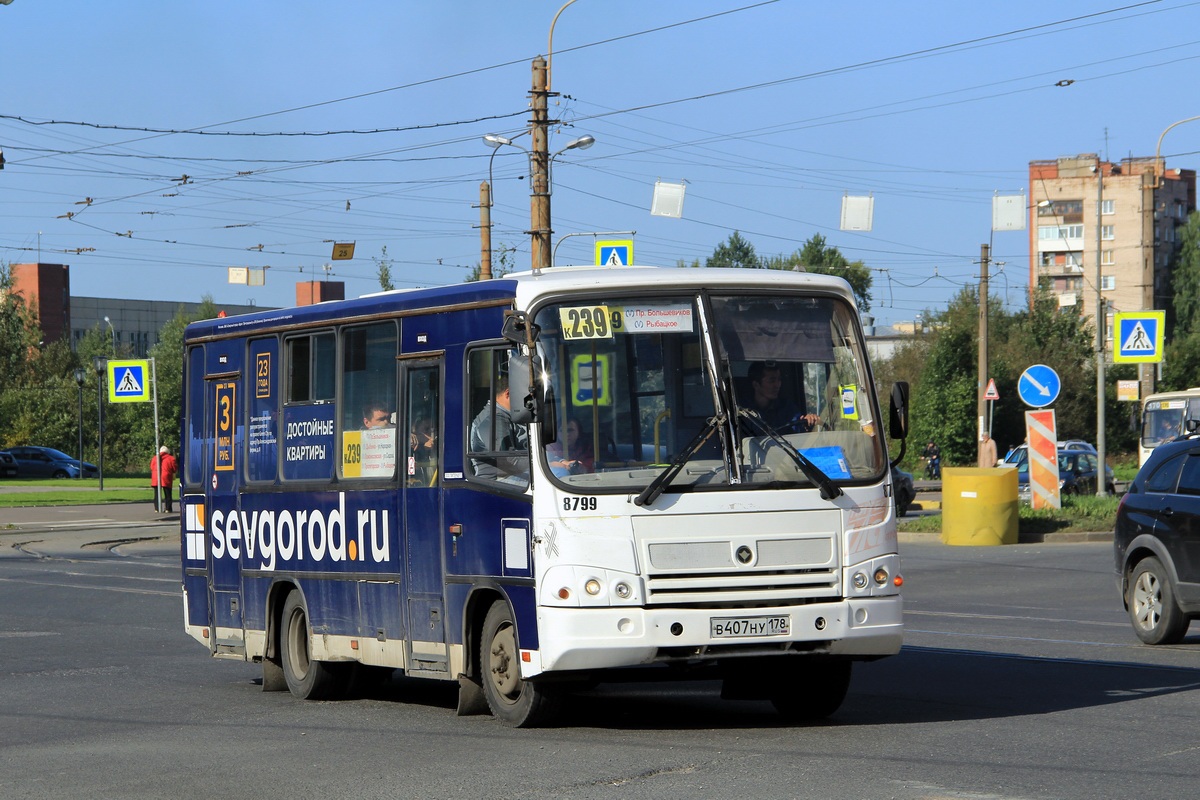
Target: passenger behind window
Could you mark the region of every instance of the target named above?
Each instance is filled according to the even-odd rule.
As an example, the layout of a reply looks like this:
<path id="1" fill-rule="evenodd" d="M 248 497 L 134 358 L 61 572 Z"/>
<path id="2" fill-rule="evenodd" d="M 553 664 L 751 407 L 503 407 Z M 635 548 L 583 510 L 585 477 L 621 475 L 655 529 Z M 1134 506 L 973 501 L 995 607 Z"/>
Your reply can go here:
<path id="1" fill-rule="evenodd" d="M 493 399 L 488 402 L 472 421 L 469 434 L 469 447 L 473 471 L 477 477 L 514 483 L 527 483 L 529 474 L 528 457 L 528 441 L 526 427 L 512 421 L 510 409 L 511 398 L 507 376 L 500 376 L 496 382 L 497 392 Z M 482 455 L 505 451 L 522 451 L 521 453 L 507 456 Z"/>
<path id="2" fill-rule="evenodd" d="M 437 465 L 437 439 L 433 421 L 431 417 L 419 417 L 413 427 L 410 433 L 410 465 L 409 469 L 410 485 L 432 486 L 436 483 Z"/>
<path id="3" fill-rule="evenodd" d="M 410 434 L 410 448 L 418 463 L 431 461 L 436 451 L 436 435 L 433 429 L 432 419 L 428 417 L 421 417 L 416 421 Z"/>
<path id="4" fill-rule="evenodd" d="M 584 436 L 581 423 L 576 418 L 569 418 L 566 424 L 563 438 L 547 446 L 546 451 L 548 461 L 554 474 L 560 477 L 571 474 L 590 473 L 594 471 L 594 454 L 590 438 Z"/>
<path id="5" fill-rule="evenodd" d="M 388 406 L 382 403 L 375 402 L 366 404 L 363 408 L 363 419 L 362 424 L 364 430 L 392 427 L 395 423 L 394 414 L 388 410 Z"/>

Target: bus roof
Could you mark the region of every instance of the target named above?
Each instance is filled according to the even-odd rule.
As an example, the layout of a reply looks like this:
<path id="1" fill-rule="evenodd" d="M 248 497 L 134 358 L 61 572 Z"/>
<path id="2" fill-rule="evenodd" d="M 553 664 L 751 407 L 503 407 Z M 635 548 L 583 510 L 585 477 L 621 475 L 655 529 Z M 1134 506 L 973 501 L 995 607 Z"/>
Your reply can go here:
<path id="1" fill-rule="evenodd" d="M 853 297 L 848 283 L 840 278 L 812 273 L 787 271 L 733 268 L 703 268 L 635 266 L 619 268 L 588 266 L 560 266 L 535 274 L 529 271 L 504 276 L 517 281 L 516 296 L 518 307 L 527 308 L 541 297 L 571 290 L 593 291 L 613 287 L 638 290 L 658 288 L 673 290 L 687 286 L 734 288 L 791 288 L 836 293 L 853 303 Z"/>
<path id="2" fill-rule="evenodd" d="M 537 272 L 511 273 L 495 280 L 426 288 L 406 289 L 372 293 L 353 299 L 198 321 L 187 326 L 185 340 L 237 335 L 282 327 L 292 327 L 332 320 L 478 304 L 492 305 L 513 302 L 518 308 L 527 308 L 544 296 L 557 295 L 570 291 L 677 289 L 698 286 L 749 289 L 777 289 L 785 287 L 836 294 L 853 304 L 853 297 L 849 285 L 842 278 L 803 272 L 730 268 L 699 268 L 636 266 L 616 268 L 589 266 L 561 266 Z"/>

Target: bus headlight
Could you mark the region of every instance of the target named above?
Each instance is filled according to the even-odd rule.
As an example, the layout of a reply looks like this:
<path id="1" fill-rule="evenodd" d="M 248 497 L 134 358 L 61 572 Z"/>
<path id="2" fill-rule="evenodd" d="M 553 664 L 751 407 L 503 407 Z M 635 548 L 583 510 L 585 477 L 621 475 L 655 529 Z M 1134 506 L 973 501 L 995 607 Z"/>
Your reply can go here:
<path id="1" fill-rule="evenodd" d="M 566 565 L 559 565 L 549 569 L 539 582 L 543 588 L 539 592 L 542 604 L 550 606 L 591 607 L 640 604 L 642 595 L 641 582 L 636 576 L 622 572 L 611 572 L 590 567 L 578 567 Z"/>
<path id="2" fill-rule="evenodd" d="M 855 597 L 871 597 L 897 595 L 903 583 L 900 573 L 900 557 L 894 553 L 870 559 L 847 567 L 844 573 L 845 595 Z"/>

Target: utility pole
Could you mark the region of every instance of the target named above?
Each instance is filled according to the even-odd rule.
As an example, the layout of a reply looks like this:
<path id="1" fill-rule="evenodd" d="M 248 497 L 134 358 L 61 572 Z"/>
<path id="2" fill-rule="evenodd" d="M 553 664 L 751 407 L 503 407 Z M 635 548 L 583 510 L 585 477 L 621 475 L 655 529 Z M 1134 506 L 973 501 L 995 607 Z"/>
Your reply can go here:
<path id="1" fill-rule="evenodd" d="M 989 264 L 990 248 L 987 243 L 981 246 L 979 297 L 978 371 L 977 402 L 978 425 L 977 432 L 977 462 L 982 456 L 982 433 L 986 431 L 991 434 L 986 422 L 987 401 L 985 397 L 987 384 L 989 379 L 988 328 L 988 298 Z"/>
<path id="2" fill-rule="evenodd" d="M 551 217 L 549 180 L 548 117 L 548 73 L 546 60 L 539 55 L 532 63 L 532 82 L 531 97 L 532 117 L 530 127 L 532 138 L 531 163 L 531 242 L 532 268 L 535 273 L 551 266 Z"/>
<path id="3" fill-rule="evenodd" d="M 480 184 L 481 253 L 480 272 L 479 278 L 481 282 L 492 279 L 491 258 L 492 254 L 491 237 L 492 226 L 491 219 L 491 185 L 485 181 Z"/>

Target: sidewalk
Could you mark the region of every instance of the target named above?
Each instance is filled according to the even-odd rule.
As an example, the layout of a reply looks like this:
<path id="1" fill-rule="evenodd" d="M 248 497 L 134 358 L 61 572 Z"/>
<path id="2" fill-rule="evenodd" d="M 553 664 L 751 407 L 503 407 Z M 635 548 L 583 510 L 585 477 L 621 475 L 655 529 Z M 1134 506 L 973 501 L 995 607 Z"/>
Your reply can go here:
<path id="1" fill-rule="evenodd" d="M 129 530 L 139 531 L 139 538 L 172 534 L 177 535 L 179 528 L 179 513 L 166 514 L 158 512 L 150 503 L 110 503 L 108 504 L 2 508 L 0 512 L 0 534 L 106 529 Z"/>

